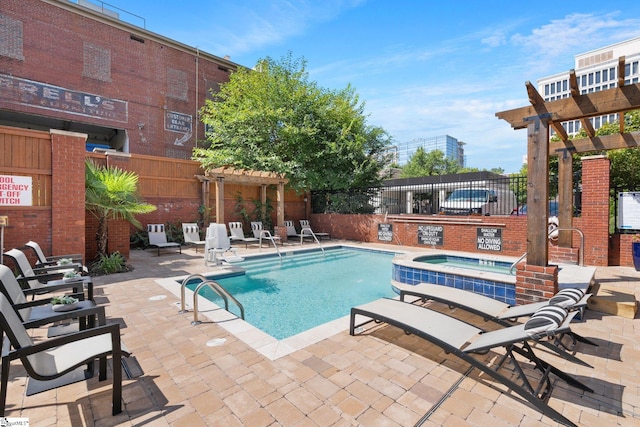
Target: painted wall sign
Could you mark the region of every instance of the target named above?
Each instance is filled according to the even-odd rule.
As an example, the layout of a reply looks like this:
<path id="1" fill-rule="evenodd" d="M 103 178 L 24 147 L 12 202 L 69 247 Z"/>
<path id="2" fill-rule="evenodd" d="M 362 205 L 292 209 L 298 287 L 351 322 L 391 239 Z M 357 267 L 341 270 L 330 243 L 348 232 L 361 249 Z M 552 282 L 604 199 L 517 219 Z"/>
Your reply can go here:
<path id="1" fill-rule="evenodd" d="M 192 116 L 190 115 L 172 111 L 167 111 L 165 114 L 165 130 L 182 133 L 192 133 Z"/>
<path id="2" fill-rule="evenodd" d="M 33 188 L 31 176 L 22 176 L 0 175 L 0 206 L 32 206 L 32 192 Z"/>
<path id="3" fill-rule="evenodd" d="M 381 223 L 379 224 L 378 225 L 378 240 L 383 241 L 391 242 L 393 239 L 393 235 L 392 224 L 385 223 Z"/>
<path id="4" fill-rule="evenodd" d="M 418 228 L 418 244 L 428 245 L 435 246 L 443 246 L 444 234 L 444 226 L 424 225 L 419 225 Z"/>
<path id="5" fill-rule="evenodd" d="M 480 250 L 496 251 L 497 252 L 502 251 L 502 240 L 501 235 L 502 229 L 496 228 L 477 228 L 477 249 Z"/>
<path id="6" fill-rule="evenodd" d="M 28 106 L 40 109 L 62 112 L 80 116 L 95 118 L 125 123 L 128 121 L 128 105 L 126 101 L 112 99 L 101 96 L 67 89 L 60 87 L 11 76 L 0 74 L 0 104 L 7 103 Z"/>

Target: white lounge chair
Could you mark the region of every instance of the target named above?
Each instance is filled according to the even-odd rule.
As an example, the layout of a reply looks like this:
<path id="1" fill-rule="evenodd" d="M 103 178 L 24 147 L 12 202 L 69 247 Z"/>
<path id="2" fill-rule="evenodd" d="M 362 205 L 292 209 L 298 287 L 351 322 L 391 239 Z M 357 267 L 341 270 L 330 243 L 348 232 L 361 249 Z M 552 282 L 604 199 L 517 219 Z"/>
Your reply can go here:
<path id="1" fill-rule="evenodd" d="M 182 223 L 182 227 L 185 244 L 189 244 L 194 245 L 197 253 L 199 247 L 204 248 L 205 244 L 205 240 L 202 240 L 200 236 L 198 224 L 194 223 Z"/>
<path id="2" fill-rule="evenodd" d="M 521 324 L 488 332 L 462 321 L 432 310 L 397 300 L 381 299 L 351 309 L 350 334 L 362 331 L 364 325 L 372 321 L 385 322 L 417 336 L 439 347 L 447 353 L 463 360 L 520 395 L 546 416 L 564 425 L 575 426 L 569 419 L 546 403 L 552 391 L 553 383 L 548 377 L 552 374 L 570 385 L 584 391 L 593 392 L 593 390 L 559 369 L 542 360 L 535 355 L 528 341 L 535 341 L 570 331 L 569 324 L 577 312 L 569 313 L 561 307 L 543 307 L 539 315 L 535 314 L 530 318 L 531 325 Z M 534 388 L 516 358 L 516 353 L 533 363 L 542 375 L 542 379 L 537 379 L 539 386 Z M 474 354 L 484 354 L 495 348 L 503 347 L 506 353 L 494 369 L 483 361 L 475 357 Z M 511 372 L 507 375 L 498 372 L 507 359 L 516 367 L 515 372 L 522 384 L 518 384 L 511 376 Z M 357 316 L 369 319 L 360 324 L 356 323 Z M 542 310 L 552 310 L 551 316 L 548 312 Z"/>
<path id="3" fill-rule="evenodd" d="M 223 262 L 230 263 L 244 261 L 243 257 L 237 255 L 237 250 L 232 248 L 225 224 L 221 224 L 211 223 L 207 231 L 207 235 L 205 247 L 205 265 L 212 263 L 215 265 L 219 265 Z M 232 255 L 224 255 L 229 251 Z"/>
<path id="4" fill-rule="evenodd" d="M 147 229 L 149 241 L 149 246 L 156 247 L 158 252 L 158 257 L 160 254 L 160 249 L 165 248 L 178 248 L 181 254 L 181 245 L 176 242 L 168 242 L 167 237 L 165 232 L 165 228 L 164 224 L 148 224 Z"/>
<path id="5" fill-rule="evenodd" d="M 41 389 L 32 393 L 87 379 L 83 365 L 90 365 L 99 358 L 99 381 L 107 379 L 107 356 L 112 356 L 114 369 L 112 369 L 113 382 L 112 389 L 112 416 L 122 412 L 122 369 L 119 368 L 122 360 L 122 353 L 119 324 L 115 323 L 89 329 L 34 343 L 5 295 L 0 294 L 0 328 L 6 333 L 13 348 L 2 359 L 2 365 L 0 389 L 0 418 L 5 416 L 6 399 L 12 361 L 20 359 L 30 379 L 40 382 Z M 29 394 L 30 383 L 26 393 Z"/>
<path id="6" fill-rule="evenodd" d="M 245 248 L 247 248 L 249 244 L 258 244 L 259 239 L 252 237 L 245 237 L 242 224 L 241 222 L 229 222 L 230 239 L 232 244 L 236 242 L 243 243 L 245 244 Z"/>
<path id="7" fill-rule="evenodd" d="M 311 228 L 308 220 L 300 220 L 301 229 L 301 233 L 305 234 L 305 230 L 308 230 L 307 233 L 313 234 L 319 239 L 326 238 L 330 240 L 330 234 L 325 232 L 314 232 Z"/>
<path id="8" fill-rule="evenodd" d="M 276 242 L 280 242 L 280 237 L 272 235 L 270 231 L 264 229 L 262 222 L 258 221 L 255 222 L 251 222 L 252 231 L 254 236 L 254 238 L 258 239 L 260 248 L 262 248 L 262 241 L 265 240 L 272 243 L 276 248 L 277 246 Z"/>
<path id="9" fill-rule="evenodd" d="M 284 224 L 286 228 L 287 232 L 287 236 L 289 239 L 292 238 L 299 238 L 300 240 L 300 244 L 303 244 L 305 238 L 313 240 L 314 238 L 312 234 L 308 233 L 298 233 L 296 229 L 293 221 L 284 221 Z"/>

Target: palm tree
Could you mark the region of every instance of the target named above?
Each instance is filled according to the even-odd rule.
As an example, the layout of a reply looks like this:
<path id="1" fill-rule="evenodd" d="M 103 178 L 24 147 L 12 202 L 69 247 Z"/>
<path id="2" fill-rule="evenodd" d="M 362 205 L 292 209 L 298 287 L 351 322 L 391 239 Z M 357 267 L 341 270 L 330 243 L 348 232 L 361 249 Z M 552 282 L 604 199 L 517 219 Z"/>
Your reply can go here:
<path id="1" fill-rule="evenodd" d="M 85 197 L 86 209 L 94 215 L 98 221 L 98 230 L 96 234 L 97 248 L 99 256 L 107 256 L 107 245 L 108 241 L 107 224 L 109 220 L 124 219 L 141 230 L 142 224 L 135 218 L 136 214 L 148 213 L 156 210 L 156 206 L 143 202 L 139 197 L 137 193 L 138 176 L 132 172 L 123 170 L 117 167 L 99 166 L 88 159 L 85 163 L 85 186 L 86 190 Z"/>

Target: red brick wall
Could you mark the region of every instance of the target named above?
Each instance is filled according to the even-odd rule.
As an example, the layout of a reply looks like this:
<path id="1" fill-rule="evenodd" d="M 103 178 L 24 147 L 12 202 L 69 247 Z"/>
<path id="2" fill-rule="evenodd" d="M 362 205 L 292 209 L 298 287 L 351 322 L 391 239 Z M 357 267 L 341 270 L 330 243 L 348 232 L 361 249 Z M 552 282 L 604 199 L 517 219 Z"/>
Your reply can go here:
<path id="1" fill-rule="evenodd" d="M 85 146 L 86 136 L 81 134 L 51 130 L 52 170 L 52 210 L 51 233 L 51 254 L 69 254 L 84 253 L 85 245 Z"/>
<path id="2" fill-rule="evenodd" d="M 62 1 L 56 3 L 38 0 L 2 0 L 0 13 L 14 24 L 6 26 L 11 41 L 19 39 L 13 28 L 21 26 L 22 55 L 12 41 L 13 50 L 5 56 L 0 55 L 0 74 L 33 81 L 127 103 L 125 120 L 90 114 L 76 115 L 54 107 L 45 109 L 14 103 L 0 97 L 0 108 L 73 121 L 79 121 L 109 128 L 126 130 L 131 153 L 188 159 L 197 139 L 204 140 L 204 125 L 197 120 L 196 112 L 204 103 L 210 89 L 217 89 L 219 83 L 228 81 L 230 72 L 237 68 L 235 64 L 205 52 L 201 52 L 133 26 L 85 10 L 79 14 L 71 11 L 83 10 L 70 2 Z M 184 133 L 165 130 L 165 116 L 167 112 L 177 112 L 192 116 L 193 133 L 186 141 L 181 141 Z M 85 53 L 94 62 L 86 66 Z"/>

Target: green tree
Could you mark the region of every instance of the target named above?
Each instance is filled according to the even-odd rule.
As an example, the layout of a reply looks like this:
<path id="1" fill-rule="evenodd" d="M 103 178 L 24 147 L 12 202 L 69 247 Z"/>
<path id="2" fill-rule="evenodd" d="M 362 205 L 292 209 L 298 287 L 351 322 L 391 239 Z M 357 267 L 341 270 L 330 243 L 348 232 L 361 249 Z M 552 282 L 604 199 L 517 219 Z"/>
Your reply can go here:
<path id="1" fill-rule="evenodd" d="M 134 173 L 114 167 L 99 166 L 87 159 L 85 163 L 85 200 L 86 208 L 98 221 L 98 230 L 96 234 L 97 249 L 99 256 L 107 256 L 108 230 L 108 220 L 123 219 L 140 229 L 142 224 L 135 218 L 136 214 L 148 213 L 156 210 L 156 206 L 145 203 L 138 198 L 137 191 L 138 176 Z"/>
<path id="2" fill-rule="evenodd" d="M 458 163 L 453 159 L 445 157 L 444 153 L 440 150 L 434 150 L 426 152 L 423 147 L 418 147 L 407 163 L 402 169 L 401 176 L 403 178 L 452 174 L 458 173 L 461 169 Z"/>
<path id="3" fill-rule="evenodd" d="M 270 58 L 259 60 L 254 70 L 241 69 L 231 75 L 229 82 L 221 85 L 200 111 L 202 121 L 213 129 L 207 135 L 208 147 L 194 149 L 193 159 L 200 162 L 205 170 L 224 165 L 286 174 L 290 186 L 299 191 L 309 190 L 340 189 L 378 185 L 381 181 L 381 172 L 387 163 L 386 151 L 391 139 L 381 127 L 368 126 L 363 105 L 351 86 L 342 90 L 330 91 L 309 80 L 304 59 L 293 60 L 291 54 L 277 62 Z"/>

